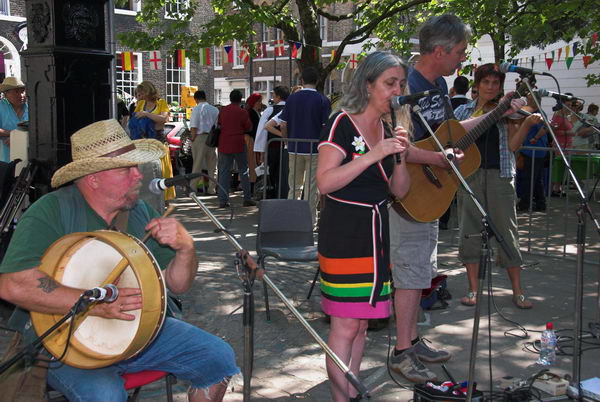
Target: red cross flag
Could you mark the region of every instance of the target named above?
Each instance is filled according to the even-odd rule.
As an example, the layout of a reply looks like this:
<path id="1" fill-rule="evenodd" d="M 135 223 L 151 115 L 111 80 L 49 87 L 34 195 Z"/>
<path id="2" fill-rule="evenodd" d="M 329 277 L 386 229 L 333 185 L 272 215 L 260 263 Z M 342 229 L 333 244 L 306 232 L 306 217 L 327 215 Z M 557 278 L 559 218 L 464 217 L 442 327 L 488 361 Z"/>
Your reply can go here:
<path id="1" fill-rule="evenodd" d="M 285 51 L 284 46 L 284 39 L 274 40 L 274 50 L 275 56 L 284 56 Z"/>
<path id="2" fill-rule="evenodd" d="M 161 52 L 159 51 L 149 51 L 149 56 L 150 70 L 162 70 L 162 65 Z"/>
<path id="3" fill-rule="evenodd" d="M 356 69 L 358 64 L 357 55 L 353 53 L 354 54 L 351 54 L 349 61 L 348 61 L 350 69 Z"/>

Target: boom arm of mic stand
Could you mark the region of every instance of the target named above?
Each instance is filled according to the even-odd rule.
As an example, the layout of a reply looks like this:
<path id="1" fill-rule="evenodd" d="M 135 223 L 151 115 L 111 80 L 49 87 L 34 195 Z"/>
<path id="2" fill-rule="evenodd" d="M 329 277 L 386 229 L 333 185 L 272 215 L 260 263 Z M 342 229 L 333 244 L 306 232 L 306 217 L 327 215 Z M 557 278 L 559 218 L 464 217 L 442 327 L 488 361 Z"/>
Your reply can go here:
<path id="1" fill-rule="evenodd" d="M 346 378 L 363 397 L 370 398 L 369 391 L 349 369 L 346 365 L 331 349 L 319 335 L 310 325 L 281 291 L 275 285 L 265 273 L 262 279 L 279 298 L 305 328 L 314 339 L 322 348 L 327 355 L 340 369 L 344 374 Z M 245 251 L 239 243 L 226 229 L 197 196 L 192 192 L 190 196 L 206 214 L 209 218 L 225 235 L 230 242 L 238 252 Z"/>

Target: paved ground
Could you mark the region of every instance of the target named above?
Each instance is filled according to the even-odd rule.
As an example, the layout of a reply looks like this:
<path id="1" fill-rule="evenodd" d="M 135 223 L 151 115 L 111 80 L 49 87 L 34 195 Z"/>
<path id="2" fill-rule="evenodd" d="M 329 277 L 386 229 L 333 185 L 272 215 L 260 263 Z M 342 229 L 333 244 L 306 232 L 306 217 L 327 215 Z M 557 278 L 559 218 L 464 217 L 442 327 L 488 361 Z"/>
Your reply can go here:
<path id="1" fill-rule="evenodd" d="M 563 340 L 561 344 L 565 353 L 569 353 L 574 317 L 575 262 L 572 258 L 575 228 L 574 214 L 564 207 L 562 199 L 553 199 L 547 214 L 535 213 L 531 216 L 531 253 L 525 253 L 526 266 L 523 281 L 526 292 L 535 305 L 531 311 L 517 310 L 511 301 L 507 276 L 495 266 L 492 270 L 493 301 L 489 315 L 487 302 L 483 305 L 476 366 L 476 377 L 481 389 L 489 389 L 490 369 L 494 387 L 502 376 L 526 378 L 542 369 L 535 364 L 537 355 L 528 351 L 528 343 L 539 338 L 539 332 L 547 321 L 553 321 Z M 289 400 L 326 401 L 330 399 L 322 349 L 274 294 L 270 291 L 271 321 L 265 321 L 262 283 L 257 282 L 254 287 L 256 310 L 254 374 L 252 380 L 252 400 Z M 183 297 L 185 319 L 226 339 L 235 349 L 240 367 L 243 354 L 242 287 L 233 265 L 233 247 L 222 235 L 214 233 L 214 226 L 188 197 L 176 200 L 176 214 L 186 225 L 196 240 L 201 261 L 194 289 Z M 448 288 L 453 297 L 448 308 L 425 313 L 421 332 L 437 346 L 446 348 L 454 354 L 446 366 L 457 380 L 467 380 L 474 309 L 460 305 L 458 299 L 466 292 L 466 275 L 456 258 L 457 230 L 441 231 L 439 249 L 440 270 L 448 275 Z M 407 400 L 412 398 L 411 386 L 397 374 L 391 379 L 386 368 L 386 356 L 394 335 L 393 330 L 370 331 L 360 378 L 369 389 L 374 401 Z M 326 339 L 329 326 L 319 308 L 319 293 L 318 288 L 310 300 L 305 300 L 316 268 L 316 264 L 280 264 L 270 260 L 267 275 L 294 304 L 316 332 Z M 235 216 L 230 227 L 242 245 L 251 251 L 255 249 L 258 209 L 241 207 L 241 198 L 233 197 Z M 590 322 L 598 322 L 598 264 L 586 263 L 584 275 L 584 330 Z M 581 379 L 598 376 L 600 372 L 600 340 L 586 337 L 582 360 Z M 572 373 L 572 358 L 562 354 L 552 370 L 562 375 Z M 594 241 L 587 254 L 588 260 L 598 262 L 598 236 L 588 224 L 588 237 Z M 160 385 L 147 388 L 143 393 L 143 400 L 164 400 L 163 389 Z M 228 211 L 216 209 L 216 197 L 203 198 L 214 213 L 226 225 Z M 226 400 L 242 400 L 242 382 L 240 378 L 233 383 Z M 0 351 L 4 349 L 9 333 L 0 332 Z M 184 400 L 185 385 L 177 384 L 178 399 Z M 544 256 L 539 253 L 560 253 L 567 252 L 567 258 Z M 439 365 L 431 365 L 431 369 L 444 379 L 444 373 Z M 526 228 L 530 216 L 520 215 L 520 224 Z"/>

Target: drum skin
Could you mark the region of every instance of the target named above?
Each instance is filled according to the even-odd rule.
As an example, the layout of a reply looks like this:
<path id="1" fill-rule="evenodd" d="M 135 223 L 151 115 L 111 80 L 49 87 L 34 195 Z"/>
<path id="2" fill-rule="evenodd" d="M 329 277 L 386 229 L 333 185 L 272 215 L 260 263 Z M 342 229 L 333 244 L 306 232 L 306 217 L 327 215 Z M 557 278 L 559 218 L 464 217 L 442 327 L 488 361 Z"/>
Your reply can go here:
<path id="1" fill-rule="evenodd" d="M 70 366 L 87 369 L 101 368 L 132 357 L 141 351 L 155 338 L 163 323 L 166 311 L 166 290 L 163 275 L 155 259 L 146 247 L 136 238 L 127 234 L 115 231 L 101 230 L 102 231 L 73 233 L 62 237 L 52 244 L 44 254 L 39 269 L 63 285 L 81 289 L 88 289 L 106 285 L 105 280 L 122 259 L 126 259 L 128 265 L 115 283 L 119 287 L 140 288 L 142 297 L 142 309 L 127 312 L 136 316 L 134 321 L 102 318 L 88 314 L 94 303 L 83 313 L 79 314 L 76 320 L 76 329 L 71 337 L 68 349 L 63 361 Z M 60 357 L 65 349 L 70 320 L 44 340 L 44 347 L 55 357 Z M 62 315 L 31 312 L 31 317 L 35 331 L 39 336 L 61 319 Z"/>

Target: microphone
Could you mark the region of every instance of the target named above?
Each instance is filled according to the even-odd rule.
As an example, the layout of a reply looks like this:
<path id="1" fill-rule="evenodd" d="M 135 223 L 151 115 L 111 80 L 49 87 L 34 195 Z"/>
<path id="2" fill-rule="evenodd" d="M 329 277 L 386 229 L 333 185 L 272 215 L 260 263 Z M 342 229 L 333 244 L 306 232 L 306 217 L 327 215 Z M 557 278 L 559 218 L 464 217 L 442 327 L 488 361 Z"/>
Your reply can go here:
<path id="1" fill-rule="evenodd" d="M 408 104 L 413 105 L 421 98 L 440 93 L 440 90 L 436 88 L 429 90 L 408 95 L 404 96 L 395 96 L 391 98 L 391 105 L 393 109 L 397 109 L 404 105 Z"/>
<path id="2" fill-rule="evenodd" d="M 108 284 L 103 287 L 96 287 L 90 290 L 86 290 L 83 294 L 83 296 L 87 296 L 90 301 L 103 301 L 107 303 L 110 303 L 114 301 L 118 298 L 119 293 L 118 288 L 112 284 Z"/>
<path id="3" fill-rule="evenodd" d="M 509 62 L 504 62 L 499 65 L 499 70 L 504 73 L 513 72 L 523 75 L 533 74 L 536 75 L 540 75 L 551 76 L 551 74 L 544 72 L 538 71 L 528 68 L 517 66 Z"/>
<path id="4" fill-rule="evenodd" d="M 157 194 L 161 194 L 161 192 L 166 190 L 167 188 L 178 184 L 187 182 L 195 178 L 202 176 L 202 173 L 190 173 L 171 178 L 165 179 L 153 179 L 149 184 L 149 189 L 151 193 Z"/>
<path id="5" fill-rule="evenodd" d="M 569 101 L 574 100 L 578 100 L 582 99 L 571 95 L 563 94 L 551 91 L 549 91 L 545 89 L 538 89 L 537 91 L 533 91 L 535 92 L 541 97 L 552 97 L 557 100 L 567 100 Z"/>

